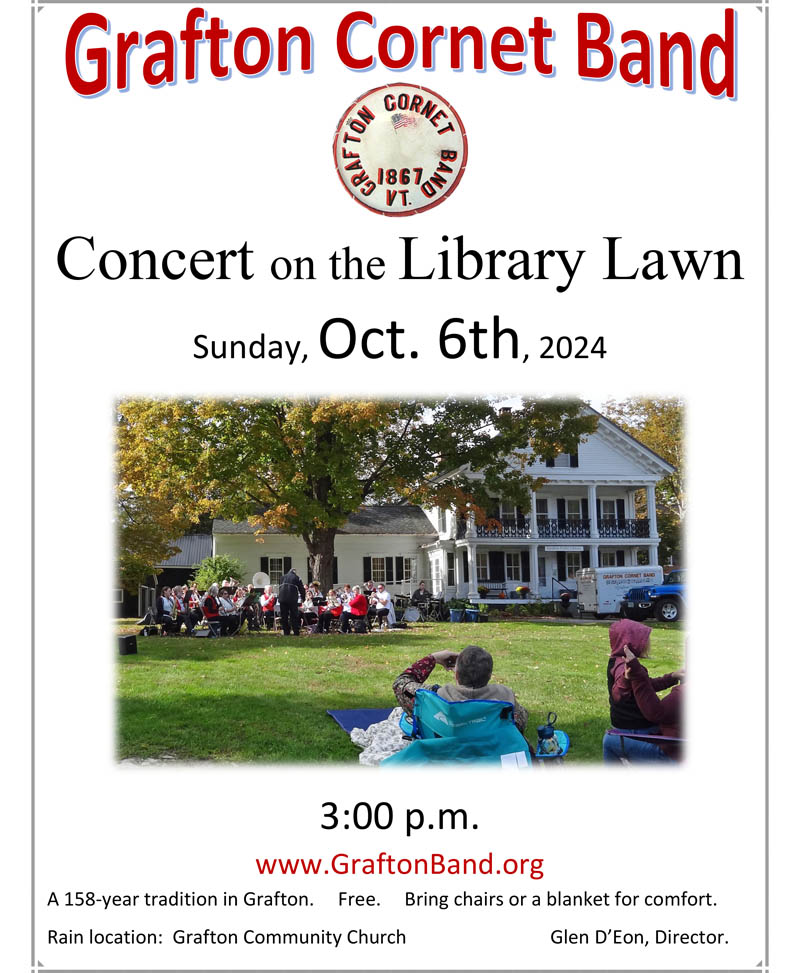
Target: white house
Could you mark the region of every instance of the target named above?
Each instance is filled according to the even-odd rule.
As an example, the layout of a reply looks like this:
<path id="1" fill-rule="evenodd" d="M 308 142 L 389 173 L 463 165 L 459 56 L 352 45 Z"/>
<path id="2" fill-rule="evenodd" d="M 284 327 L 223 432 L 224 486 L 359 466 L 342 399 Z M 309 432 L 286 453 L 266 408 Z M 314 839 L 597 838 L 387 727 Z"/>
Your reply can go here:
<path id="1" fill-rule="evenodd" d="M 426 574 L 427 559 L 424 554 L 426 545 L 435 542 L 438 536 L 433 524 L 418 506 L 399 504 L 368 506 L 351 515 L 337 534 L 335 542 L 334 584 L 359 584 L 368 579 L 385 583 L 390 591 L 408 593 Z M 240 558 L 247 567 L 248 578 L 258 571 L 269 574 L 271 584 L 277 584 L 290 567 L 294 567 L 305 582 L 309 580 L 308 551 L 302 538 L 271 527 L 257 542 L 254 528 L 250 524 L 216 519 L 213 523 L 212 532 L 214 555 L 227 554 Z"/>
<path id="2" fill-rule="evenodd" d="M 493 515 L 502 526 L 480 526 L 445 509 L 424 510 L 412 505 L 367 506 L 352 516 L 336 536 L 335 583 L 359 583 L 370 578 L 384 582 L 391 591 L 407 593 L 424 579 L 436 595 L 489 601 L 524 583 L 543 598 L 553 597 L 564 585 L 574 588 L 575 571 L 584 566 L 636 565 L 640 557 L 648 563 L 658 563 L 658 538 L 654 487 L 674 467 L 612 422 L 599 415 L 597 430 L 579 445 L 577 454 L 557 456 L 554 461 L 530 463 L 527 471 L 547 481 L 530 496 L 530 513 L 525 514 L 499 496 Z M 257 542 L 251 525 L 215 519 L 213 526 L 213 554 L 234 554 L 245 563 L 249 575 L 263 570 L 274 585 L 291 565 L 305 578 L 308 574 L 308 552 L 301 538 L 272 528 Z M 636 517 L 635 494 L 644 488 L 647 495 L 647 517 Z M 461 469 L 450 474 L 480 476 Z M 478 587 L 490 589 L 488 594 L 478 592 Z"/>
<path id="3" fill-rule="evenodd" d="M 426 511 L 438 532 L 438 540 L 426 546 L 433 588 L 448 598 L 455 596 L 478 600 L 478 586 L 490 589 L 479 600 L 490 601 L 500 593 L 526 584 L 543 598 L 550 598 L 565 586 L 575 588 L 575 574 L 580 567 L 638 564 L 640 556 L 652 565 L 658 563 L 658 536 L 654 486 L 675 468 L 605 417 L 599 416 L 597 430 L 578 446 L 577 454 L 563 454 L 548 462 L 531 462 L 526 471 L 547 480 L 530 498 L 530 513 L 525 514 L 499 496 L 493 516 L 502 526 L 481 526 L 457 517 L 452 511 L 437 509 Z M 647 495 L 647 517 L 636 518 L 635 494 L 643 488 Z"/>

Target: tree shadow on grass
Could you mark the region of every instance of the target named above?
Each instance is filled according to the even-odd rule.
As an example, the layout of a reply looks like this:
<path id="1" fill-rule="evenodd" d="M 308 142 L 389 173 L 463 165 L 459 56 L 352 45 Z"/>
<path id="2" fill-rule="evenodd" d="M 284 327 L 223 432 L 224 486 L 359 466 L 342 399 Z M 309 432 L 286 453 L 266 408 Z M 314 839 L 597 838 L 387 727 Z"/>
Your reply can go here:
<path id="1" fill-rule="evenodd" d="M 296 652 L 300 658 L 304 653 L 328 649 L 369 649 L 422 647 L 417 656 L 409 650 L 409 664 L 434 649 L 433 642 L 441 646 L 443 634 L 410 632 L 403 632 L 402 636 L 394 635 L 342 635 L 287 637 L 274 633 L 212 639 L 208 638 L 200 639 L 184 637 L 149 637 L 137 639 L 137 654 L 118 657 L 120 665 L 135 665 L 142 660 L 196 661 L 205 662 L 253 653 L 258 653 L 265 649 Z"/>
<path id="2" fill-rule="evenodd" d="M 328 714 L 326 709 L 372 708 L 394 706 L 390 692 L 382 700 L 358 690 L 351 692 L 331 692 L 312 698 L 296 692 L 267 693 L 262 695 L 227 694 L 211 695 L 176 693 L 168 697 L 120 699 L 118 706 L 118 754 L 120 758 L 169 756 L 186 760 L 222 760 L 264 762 L 356 762 L 359 751 Z"/>

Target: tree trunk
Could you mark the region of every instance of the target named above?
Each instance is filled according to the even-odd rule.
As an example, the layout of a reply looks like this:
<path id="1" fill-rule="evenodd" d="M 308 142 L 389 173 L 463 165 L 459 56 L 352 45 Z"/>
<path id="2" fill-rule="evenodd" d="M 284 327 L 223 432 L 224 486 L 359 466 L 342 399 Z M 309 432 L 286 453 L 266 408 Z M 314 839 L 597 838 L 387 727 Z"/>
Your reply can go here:
<path id="1" fill-rule="evenodd" d="M 313 580 L 319 583 L 322 593 L 326 594 L 333 586 L 334 544 L 336 528 L 319 528 L 304 536 L 311 564 L 311 575 L 309 582 Z"/>

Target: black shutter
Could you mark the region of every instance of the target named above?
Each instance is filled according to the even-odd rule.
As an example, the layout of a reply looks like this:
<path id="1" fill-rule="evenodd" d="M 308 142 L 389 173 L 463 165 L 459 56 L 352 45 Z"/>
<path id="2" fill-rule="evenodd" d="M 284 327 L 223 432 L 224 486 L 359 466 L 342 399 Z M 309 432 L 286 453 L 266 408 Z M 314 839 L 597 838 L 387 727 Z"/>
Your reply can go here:
<path id="1" fill-rule="evenodd" d="M 390 583 L 394 581 L 393 564 L 393 557 L 385 557 L 385 579 L 386 583 Z"/>
<path id="2" fill-rule="evenodd" d="M 555 459 L 553 458 L 547 458 L 545 461 L 545 466 L 549 468 L 553 468 L 555 465 Z"/>
<path id="3" fill-rule="evenodd" d="M 624 499 L 616 499 L 616 505 L 617 519 L 621 521 L 625 519 L 625 504 Z"/>
<path id="4" fill-rule="evenodd" d="M 368 555 L 363 557 L 362 570 L 363 576 L 362 581 L 366 581 L 370 580 L 371 572 L 371 559 Z"/>
<path id="5" fill-rule="evenodd" d="M 489 551 L 489 580 L 492 582 L 503 582 L 506 580 L 505 569 L 505 556 L 504 552 L 498 551 Z"/>
<path id="6" fill-rule="evenodd" d="M 589 515 L 588 498 L 581 498 L 581 515 L 582 519 L 587 520 L 589 519 Z"/>
<path id="7" fill-rule="evenodd" d="M 556 576 L 558 581 L 565 581 L 567 577 L 566 560 L 566 552 L 561 551 L 557 553 L 557 567 Z"/>
<path id="8" fill-rule="evenodd" d="M 579 458 L 577 453 L 573 454 L 570 454 L 570 468 L 577 468 L 579 464 Z"/>
<path id="9" fill-rule="evenodd" d="M 338 557 L 334 556 L 333 561 L 332 578 L 332 582 L 334 585 L 338 583 Z"/>
<path id="10" fill-rule="evenodd" d="M 287 574 L 291 570 L 292 566 L 292 560 L 290 556 L 285 556 L 283 559 L 283 564 L 284 574 Z"/>
<path id="11" fill-rule="evenodd" d="M 624 550 L 616 550 L 616 565 L 620 567 L 625 566 L 625 554 Z"/>
<path id="12" fill-rule="evenodd" d="M 530 583 L 530 555 L 529 551 L 521 551 L 521 567 L 522 581 Z"/>
<path id="13" fill-rule="evenodd" d="M 566 502 L 564 498 L 560 498 L 556 500 L 557 506 L 557 518 L 560 520 L 566 520 Z"/>
<path id="14" fill-rule="evenodd" d="M 463 581 L 468 583 L 469 579 L 469 561 L 468 552 L 465 548 L 462 553 L 463 557 Z"/>
<path id="15" fill-rule="evenodd" d="M 598 523 L 602 520 L 601 500 L 597 498 L 596 503 L 596 515 Z"/>
<path id="16" fill-rule="evenodd" d="M 582 568 L 588 568 L 590 565 L 590 556 L 588 550 L 583 550 L 581 553 L 581 562 Z"/>
<path id="17" fill-rule="evenodd" d="M 404 580 L 404 570 L 403 557 L 399 556 L 395 556 L 395 579 L 398 583 Z"/>
<path id="18" fill-rule="evenodd" d="M 269 574 L 269 557 L 260 557 L 260 570 L 264 573 Z"/>

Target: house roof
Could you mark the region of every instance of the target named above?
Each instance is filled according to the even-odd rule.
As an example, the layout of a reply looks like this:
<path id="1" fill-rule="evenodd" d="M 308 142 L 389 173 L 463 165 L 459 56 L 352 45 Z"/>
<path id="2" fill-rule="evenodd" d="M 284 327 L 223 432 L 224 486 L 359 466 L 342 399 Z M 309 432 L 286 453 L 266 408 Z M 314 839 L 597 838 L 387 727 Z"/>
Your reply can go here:
<path id="1" fill-rule="evenodd" d="M 437 532 L 421 508 L 416 505 L 386 505 L 366 506 L 349 516 L 346 523 L 336 532 L 340 534 L 396 534 L 438 536 Z M 256 528 L 247 522 L 236 522 L 227 520 L 215 519 L 212 528 L 214 534 L 255 534 Z M 269 527 L 265 533 L 285 534 L 290 532 L 277 528 Z"/>
<path id="2" fill-rule="evenodd" d="M 172 568 L 195 567 L 199 565 L 201 561 L 207 557 L 211 557 L 213 552 L 211 534 L 186 534 L 170 543 L 180 548 L 179 552 L 168 559 L 157 564 L 157 568 Z"/>
<path id="3" fill-rule="evenodd" d="M 634 443 L 641 449 L 669 468 L 669 472 L 674 472 L 676 467 L 655 451 L 638 440 L 635 436 L 628 432 L 617 423 L 590 406 L 586 406 L 599 417 L 599 419 L 614 428 L 614 430 Z"/>

